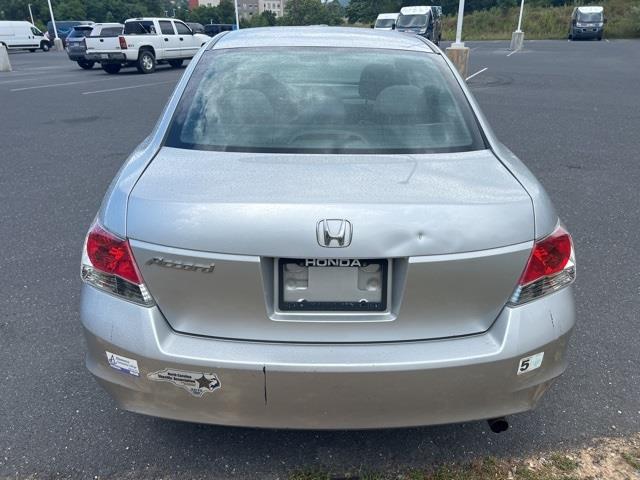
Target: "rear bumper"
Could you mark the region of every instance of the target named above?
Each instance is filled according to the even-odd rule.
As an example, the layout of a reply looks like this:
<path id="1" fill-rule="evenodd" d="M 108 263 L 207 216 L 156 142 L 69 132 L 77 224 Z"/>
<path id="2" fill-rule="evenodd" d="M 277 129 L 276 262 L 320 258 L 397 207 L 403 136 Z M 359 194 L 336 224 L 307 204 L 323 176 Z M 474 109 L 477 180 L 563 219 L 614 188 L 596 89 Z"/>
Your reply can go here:
<path id="1" fill-rule="evenodd" d="M 603 28 L 594 27 L 582 28 L 574 27 L 572 30 L 572 36 L 575 38 L 595 38 L 603 36 Z"/>
<path id="2" fill-rule="evenodd" d="M 75 50 L 77 51 L 68 50 L 67 54 L 70 60 L 75 62 L 80 61 L 84 61 L 85 59 L 85 52 L 82 50 Z"/>
<path id="3" fill-rule="evenodd" d="M 491 328 L 484 334 L 453 339 L 385 344 L 284 344 L 235 341 L 198 337 L 175 333 L 168 325 L 157 308 L 145 309 L 83 285 L 81 314 L 88 346 L 87 368 L 124 409 L 149 415 L 195 422 L 254 427 L 332 429 L 397 427 L 449 423 L 489 418 L 521 412 L 533 408 L 550 385 L 566 368 L 566 347 L 574 322 L 574 310 L 570 287 L 516 309 L 505 308 Z M 167 369 L 217 375 L 220 388 L 197 396 L 171 382 L 149 380 L 148 375 Z M 106 351 L 137 360 L 139 376 L 121 372 L 109 366 Z M 520 359 L 544 351 L 542 366 L 528 373 L 516 375 Z"/>
<path id="4" fill-rule="evenodd" d="M 116 63 L 120 64 L 135 60 L 128 58 L 126 54 L 121 52 L 87 52 L 84 56 L 85 60 L 103 63 Z"/>

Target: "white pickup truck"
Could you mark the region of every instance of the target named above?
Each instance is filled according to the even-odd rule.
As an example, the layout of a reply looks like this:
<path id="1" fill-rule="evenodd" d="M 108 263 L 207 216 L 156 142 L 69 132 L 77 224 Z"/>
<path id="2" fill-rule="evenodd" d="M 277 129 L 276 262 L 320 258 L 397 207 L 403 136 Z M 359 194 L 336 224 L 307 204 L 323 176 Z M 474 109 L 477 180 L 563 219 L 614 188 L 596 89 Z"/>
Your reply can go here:
<path id="1" fill-rule="evenodd" d="M 190 59 L 195 55 L 199 48 L 210 40 L 210 36 L 194 33 L 183 21 L 167 18 L 136 18 L 126 20 L 124 24 L 124 34 L 117 37 L 87 37 L 85 57 L 87 61 L 99 62 L 107 73 L 113 74 L 118 73 L 123 66 L 136 66 L 140 73 L 152 73 L 155 69 L 157 64 L 166 62 L 175 68 L 180 67 L 185 59 Z"/>

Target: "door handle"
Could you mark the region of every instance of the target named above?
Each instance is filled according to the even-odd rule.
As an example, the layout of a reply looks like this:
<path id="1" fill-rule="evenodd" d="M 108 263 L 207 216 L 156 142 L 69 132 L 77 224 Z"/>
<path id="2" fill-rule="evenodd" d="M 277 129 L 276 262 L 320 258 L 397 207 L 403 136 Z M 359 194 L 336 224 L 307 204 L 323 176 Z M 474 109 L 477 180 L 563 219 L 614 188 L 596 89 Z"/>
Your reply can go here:
<path id="1" fill-rule="evenodd" d="M 169 40 L 169 39 L 165 37 L 164 40 L 166 42 L 170 41 Z"/>
<path id="2" fill-rule="evenodd" d="M 183 41 L 183 37 L 180 37 L 179 40 L 182 41 Z"/>

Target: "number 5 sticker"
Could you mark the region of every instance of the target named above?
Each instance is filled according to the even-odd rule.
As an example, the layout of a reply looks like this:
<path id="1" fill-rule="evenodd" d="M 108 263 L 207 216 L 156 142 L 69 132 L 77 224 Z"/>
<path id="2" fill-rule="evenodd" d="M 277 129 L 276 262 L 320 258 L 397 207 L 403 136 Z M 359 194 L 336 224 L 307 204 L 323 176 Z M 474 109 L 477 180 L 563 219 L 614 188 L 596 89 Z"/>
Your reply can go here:
<path id="1" fill-rule="evenodd" d="M 518 366 L 517 375 L 520 375 L 534 370 L 540 367 L 543 360 L 544 352 L 540 352 L 540 353 L 527 357 L 521 359 Z"/>

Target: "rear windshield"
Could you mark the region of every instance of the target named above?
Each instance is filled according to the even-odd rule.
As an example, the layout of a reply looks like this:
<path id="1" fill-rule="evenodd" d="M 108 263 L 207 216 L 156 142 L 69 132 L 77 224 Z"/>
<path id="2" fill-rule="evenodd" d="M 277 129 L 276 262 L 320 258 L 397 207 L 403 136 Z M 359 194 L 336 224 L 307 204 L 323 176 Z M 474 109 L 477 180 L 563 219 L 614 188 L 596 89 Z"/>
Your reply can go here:
<path id="1" fill-rule="evenodd" d="M 377 28 L 392 28 L 395 23 L 395 19 L 378 19 L 375 24 L 376 29 Z"/>
<path id="2" fill-rule="evenodd" d="M 74 27 L 70 32 L 68 36 L 68 38 L 83 38 L 89 35 L 92 30 L 92 27 Z"/>
<path id="3" fill-rule="evenodd" d="M 433 54 L 418 52 L 338 48 L 243 48 L 207 51 L 196 68 L 177 107 L 166 141 L 167 146 L 187 149 L 254 152 L 423 153 L 477 150 L 485 147 L 475 119 L 457 82 L 442 59 Z"/>
<path id="4" fill-rule="evenodd" d="M 125 23 L 124 29 L 124 33 L 128 35 L 139 35 L 154 34 L 156 33 L 155 28 L 153 21 L 130 21 Z"/>
<path id="5" fill-rule="evenodd" d="M 94 36 L 107 37 L 119 36 L 123 31 L 122 27 L 104 27 L 100 29 L 93 29 L 91 36 L 94 37 Z"/>
<path id="6" fill-rule="evenodd" d="M 428 19 L 427 15 L 422 14 L 422 15 L 400 15 L 397 21 L 397 26 L 402 27 L 422 27 L 426 26 Z"/>

